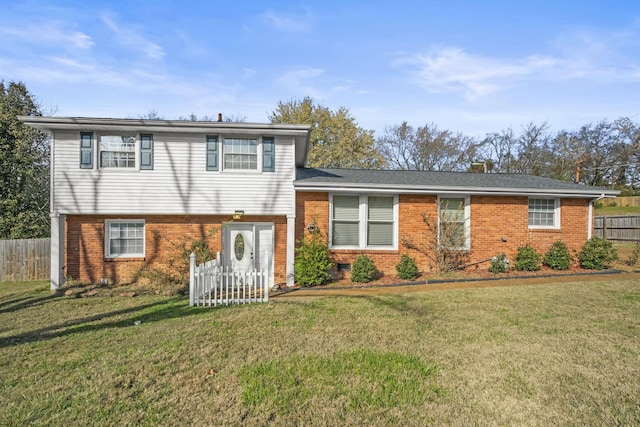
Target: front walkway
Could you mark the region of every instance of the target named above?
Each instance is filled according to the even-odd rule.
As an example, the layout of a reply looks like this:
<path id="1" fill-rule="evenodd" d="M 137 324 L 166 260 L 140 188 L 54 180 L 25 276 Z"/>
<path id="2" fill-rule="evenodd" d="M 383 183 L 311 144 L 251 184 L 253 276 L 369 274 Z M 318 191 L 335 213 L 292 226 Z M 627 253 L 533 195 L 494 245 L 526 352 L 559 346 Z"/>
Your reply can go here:
<path id="1" fill-rule="evenodd" d="M 385 294 L 442 290 L 477 288 L 489 287 L 530 285 L 560 283 L 591 282 L 615 280 L 627 280 L 640 279 L 640 271 L 631 272 L 604 270 L 606 271 L 584 274 L 520 278 L 496 279 L 478 279 L 463 281 L 439 281 L 435 283 L 400 284 L 369 286 L 357 285 L 345 287 L 328 287 L 324 286 L 308 288 L 295 288 L 273 291 L 270 295 L 270 299 L 283 299 L 303 297 L 338 296 L 364 296 Z"/>

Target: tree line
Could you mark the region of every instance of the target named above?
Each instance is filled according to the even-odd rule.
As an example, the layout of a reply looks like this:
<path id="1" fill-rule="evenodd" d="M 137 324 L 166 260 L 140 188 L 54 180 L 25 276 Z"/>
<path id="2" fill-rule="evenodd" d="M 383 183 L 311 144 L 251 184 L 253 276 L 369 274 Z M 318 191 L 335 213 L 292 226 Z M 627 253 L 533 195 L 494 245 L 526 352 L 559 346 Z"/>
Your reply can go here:
<path id="1" fill-rule="evenodd" d="M 271 123 L 311 125 L 307 167 L 333 168 L 386 169 L 528 174 L 591 185 L 612 187 L 633 195 L 640 187 L 640 124 L 627 117 L 583 125 L 580 129 L 552 132 L 549 125 L 529 123 L 516 130 L 511 128 L 488 134 L 483 138 L 475 138 L 428 123 L 415 127 L 405 122 L 385 128 L 381 135 L 375 136 L 374 131 L 362 128 L 347 108 L 330 109 L 309 97 L 279 102 L 274 110 L 267 115 Z M 16 117 L 20 115 L 44 116 L 44 109 L 22 82 L 0 82 L 0 240 L 49 236 L 49 140 L 46 134 L 24 125 Z M 155 109 L 137 118 L 149 120 L 164 119 Z M 192 114 L 178 119 L 215 121 L 214 116 L 199 116 Z M 225 116 L 224 121 L 244 122 L 245 116 Z"/>
<path id="2" fill-rule="evenodd" d="M 467 136 L 462 133 L 440 128 L 432 122 L 415 128 L 406 122 L 385 128 L 383 134 L 375 138 L 373 131 L 363 130 L 345 108 L 332 111 L 316 103 L 310 98 L 280 103 L 268 118 L 275 123 L 306 123 L 312 125 L 308 167 L 365 168 L 382 168 L 406 170 L 453 171 L 470 171 L 479 170 L 489 173 L 527 174 L 590 185 L 612 187 L 631 193 L 640 188 L 640 124 L 627 117 L 583 125 L 577 130 L 550 131 L 548 123 L 539 124 L 529 123 L 516 130 L 510 128 L 488 134 L 482 139 Z"/>

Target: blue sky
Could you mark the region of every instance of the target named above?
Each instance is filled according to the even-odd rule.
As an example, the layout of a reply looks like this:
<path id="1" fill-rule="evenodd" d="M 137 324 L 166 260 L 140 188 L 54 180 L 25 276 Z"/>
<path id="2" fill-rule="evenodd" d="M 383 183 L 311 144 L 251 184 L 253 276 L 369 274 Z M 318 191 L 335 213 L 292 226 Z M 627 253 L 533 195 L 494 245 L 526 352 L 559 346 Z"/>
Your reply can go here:
<path id="1" fill-rule="evenodd" d="M 219 113 L 244 117 L 251 122 L 265 122 L 279 102 L 309 96 L 333 110 L 341 106 L 348 108 L 360 125 L 381 135 L 386 127 L 406 121 L 415 126 L 434 123 L 439 127 L 480 137 L 489 132 L 547 121 L 554 131 L 627 116 L 640 121 L 640 1 L 541 0 L 537 1 L 272 1 L 82 1 L 2 1 L 0 17 L 0 79 L 23 81 L 45 106 L 56 108 L 56 116 L 137 117 L 154 110 L 167 119 L 193 114 L 215 116 Z"/>

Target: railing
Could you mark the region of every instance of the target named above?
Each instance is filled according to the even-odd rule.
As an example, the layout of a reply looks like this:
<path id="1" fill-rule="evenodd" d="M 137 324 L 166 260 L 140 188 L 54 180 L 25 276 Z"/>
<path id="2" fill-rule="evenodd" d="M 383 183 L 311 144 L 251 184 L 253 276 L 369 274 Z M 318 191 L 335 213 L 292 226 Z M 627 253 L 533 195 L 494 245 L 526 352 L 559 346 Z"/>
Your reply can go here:
<path id="1" fill-rule="evenodd" d="M 269 274 L 268 270 L 235 271 L 221 266 L 219 253 L 216 260 L 209 261 L 196 266 L 195 254 L 190 255 L 190 285 L 189 290 L 190 306 L 210 306 L 253 303 L 258 302 L 267 302 L 269 295 Z"/>

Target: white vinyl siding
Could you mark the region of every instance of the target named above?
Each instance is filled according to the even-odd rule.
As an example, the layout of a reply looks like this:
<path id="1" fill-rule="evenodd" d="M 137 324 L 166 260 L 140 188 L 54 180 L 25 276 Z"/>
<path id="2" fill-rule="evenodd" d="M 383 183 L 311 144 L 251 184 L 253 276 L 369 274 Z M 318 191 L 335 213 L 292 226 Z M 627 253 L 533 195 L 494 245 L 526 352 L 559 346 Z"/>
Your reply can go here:
<path id="1" fill-rule="evenodd" d="M 135 168 L 99 168 L 95 161 L 93 169 L 80 169 L 79 164 L 80 135 L 78 131 L 55 131 L 53 149 L 54 192 L 52 208 L 61 213 L 135 215 L 142 213 L 149 214 L 193 214 L 226 215 L 242 209 L 246 214 L 275 215 L 295 215 L 295 193 L 293 185 L 295 178 L 295 160 L 294 137 L 274 135 L 276 170 L 269 173 L 257 173 L 253 171 L 236 171 L 226 174 L 206 171 L 207 157 L 207 135 L 203 133 L 153 132 L 153 169 L 140 171 Z M 94 148 L 98 144 L 94 133 Z M 222 133 L 217 140 L 224 138 Z"/>
<path id="2" fill-rule="evenodd" d="M 440 246 L 453 249 L 459 249 L 468 250 L 470 247 L 470 218 L 469 197 L 439 197 L 439 216 L 438 214 L 439 226 L 438 237 Z"/>
<path id="3" fill-rule="evenodd" d="M 396 247 L 397 224 L 397 217 L 396 196 L 343 195 L 331 195 L 331 232 L 330 241 L 333 248 L 389 249 Z"/>
<path id="4" fill-rule="evenodd" d="M 119 258 L 121 257 L 136 258 L 145 256 L 145 228 L 143 220 L 108 220 L 105 224 L 105 258 Z"/>
<path id="5" fill-rule="evenodd" d="M 559 199 L 555 198 L 550 199 L 536 198 L 530 198 L 528 202 L 528 222 L 529 228 L 552 228 L 556 229 L 560 227 L 559 214 Z"/>

